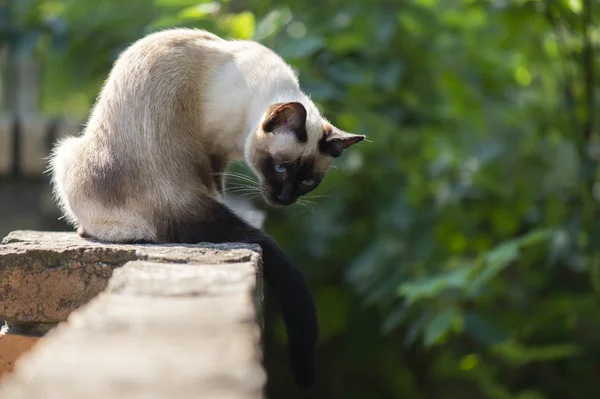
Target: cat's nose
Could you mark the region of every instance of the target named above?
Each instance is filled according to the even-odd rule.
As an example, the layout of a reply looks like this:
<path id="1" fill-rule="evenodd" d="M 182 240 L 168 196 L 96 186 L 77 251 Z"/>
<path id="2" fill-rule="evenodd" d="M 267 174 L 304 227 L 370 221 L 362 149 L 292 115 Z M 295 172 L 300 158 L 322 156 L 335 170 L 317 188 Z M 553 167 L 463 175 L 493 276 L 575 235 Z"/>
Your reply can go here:
<path id="1" fill-rule="evenodd" d="M 284 205 L 288 205 L 292 203 L 293 201 L 292 188 L 288 186 L 285 186 L 277 196 L 277 199 L 280 204 Z"/>
<path id="2" fill-rule="evenodd" d="M 282 193 L 277 196 L 278 203 L 279 202 L 283 205 L 288 205 L 292 203 L 293 201 L 291 194 L 287 193 Z"/>

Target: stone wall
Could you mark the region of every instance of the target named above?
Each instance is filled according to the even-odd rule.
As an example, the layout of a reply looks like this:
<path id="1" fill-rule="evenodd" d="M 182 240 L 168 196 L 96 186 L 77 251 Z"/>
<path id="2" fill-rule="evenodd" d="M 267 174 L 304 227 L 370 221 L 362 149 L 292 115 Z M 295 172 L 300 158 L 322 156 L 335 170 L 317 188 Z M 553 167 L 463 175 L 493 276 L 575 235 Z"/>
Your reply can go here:
<path id="1" fill-rule="evenodd" d="M 8 320 L 8 334 L 0 337 L 0 355 L 11 339 L 49 332 L 18 360 L 14 371 L 6 375 L 0 384 L 0 398 L 182 398 L 260 398 L 266 377 L 261 365 L 262 355 L 260 344 L 262 289 L 260 247 L 239 244 L 163 245 L 108 245 L 80 239 L 73 233 L 45 233 L 18 231 L 8 235 L 0 246 L 0 319 Z"/>

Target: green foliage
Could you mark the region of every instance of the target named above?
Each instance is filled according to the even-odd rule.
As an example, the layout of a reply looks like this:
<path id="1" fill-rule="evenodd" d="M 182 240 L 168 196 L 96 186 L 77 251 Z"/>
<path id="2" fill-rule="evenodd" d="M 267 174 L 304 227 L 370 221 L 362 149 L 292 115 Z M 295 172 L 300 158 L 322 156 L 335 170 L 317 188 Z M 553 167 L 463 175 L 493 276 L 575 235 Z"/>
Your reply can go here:
<path id="1" fill-rule="evenodd" d="M 20 0 L 0 10 L 0 40 L 26 51 L 34 50 L 44 64 L 43 108 L 49 113 L 76 113 L 84 117 L 117 54 L 127 45 L 147 32 L 173 26 L 201 27 L 225 36 L 256 39 L 278 52 L 300 73 L 301 84 L 332 122 L 346 130 L 367 134 L 370 140 L 347 151 L 315 194 L 324 195 L 310 211 L 292 208 L 272 215 L 268 227 L 309 276 L 317 300 L 323 332 L 318 397 L 345 398 L 596 398 L 600 393 L 595 377 L 600 355 L 600 319 L 596 300 L 600 284 L 600 223 L 597 161 L 600 155 L 593 118 L 599 110 L 590 81 L 590 71 L 599 71 L 598 41 L 600 8 L 598 1 L 526 0 L 384 0 L 373 2 L 353 0 L 305 1 L 301 6 L 290 0 L 207 1 L 189 0 L 122 1 Z M 272 372 L 271 396 L 291 398 L 289 377 Z M 272 370 L 283 369 L 282 338 L 267 347 L 267 366 Z M 274 321 L 271 337 L 282 337 Z"/>

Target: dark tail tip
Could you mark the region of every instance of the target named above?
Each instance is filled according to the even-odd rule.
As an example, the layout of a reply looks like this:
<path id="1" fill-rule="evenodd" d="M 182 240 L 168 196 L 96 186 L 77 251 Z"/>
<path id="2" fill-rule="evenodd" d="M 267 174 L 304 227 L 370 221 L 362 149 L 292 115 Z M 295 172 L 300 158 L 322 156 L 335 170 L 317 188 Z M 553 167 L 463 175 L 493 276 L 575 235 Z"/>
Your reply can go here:
<path id="1" fill-rule="evenodd" d="M 307 390 L 311 389 L 314 385 L 315 384 L 315 380 L 314 375 L 305 374 L 301 372 L 300 374 L 298 373 L 295 374 L 295 379 L 297 384 L 299 388 L 303 390 Z"/>
<path id="2" fill-rule="evenodd" d="M 300 389 L 304 390 L 308 390 L 315 385 L 315 370 L 314 359 L 308 359 L 313 357 L 312 356 L 305 354 L 300 358 L 294 358 L 294 355 L 291 355 L 291 360 L 292 368 L 294 375 L 296 383 Z"/>
<path id="3" fill-rule="evenodd" d="M 291 367 L 298 387 L 304 390 L 308 390 L 314 386 L 316 378 L 316 357 L 318 342 L 318 327 L 316 313 L 316 309 L 311 299 L 307 298 L 302 307 L 296 306 L 293 312 L 284 310 L 284 319 L 288 318 L 290 313 L 294 318 L 294 322 L 286 321 L 287 328 L 289 339 L 289 350 Z"/>

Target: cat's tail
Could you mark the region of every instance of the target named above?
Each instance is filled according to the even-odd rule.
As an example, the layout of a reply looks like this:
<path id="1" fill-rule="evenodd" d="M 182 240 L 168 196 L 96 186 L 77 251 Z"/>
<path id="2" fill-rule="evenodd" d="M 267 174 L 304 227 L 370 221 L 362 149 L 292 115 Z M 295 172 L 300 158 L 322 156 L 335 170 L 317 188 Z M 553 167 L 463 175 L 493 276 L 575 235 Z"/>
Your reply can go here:
<path id="1" fill-rule="evenodd" d="M 196 214 L 176 220 L 163 220 L 159 222 L 159 241 L 167 242 L 190 243 L 210 242 L 214 243 L 233 242 L 241 242 L 258 244 L 262 247 L 263 273 L 266 284 L 273 293 L 280 307 L 287 332 L 291 366 L 298 386 L 303 389 L 311 388 L 315 381 L 316 353 L 318 338 L 318 325 L 316 308 L 303 276 L 299 270 L 295 268 L 284 252 L 274 240 L 263 232 L 251 226 L 224 205 L 209 197 L 201 200 Z"/>

